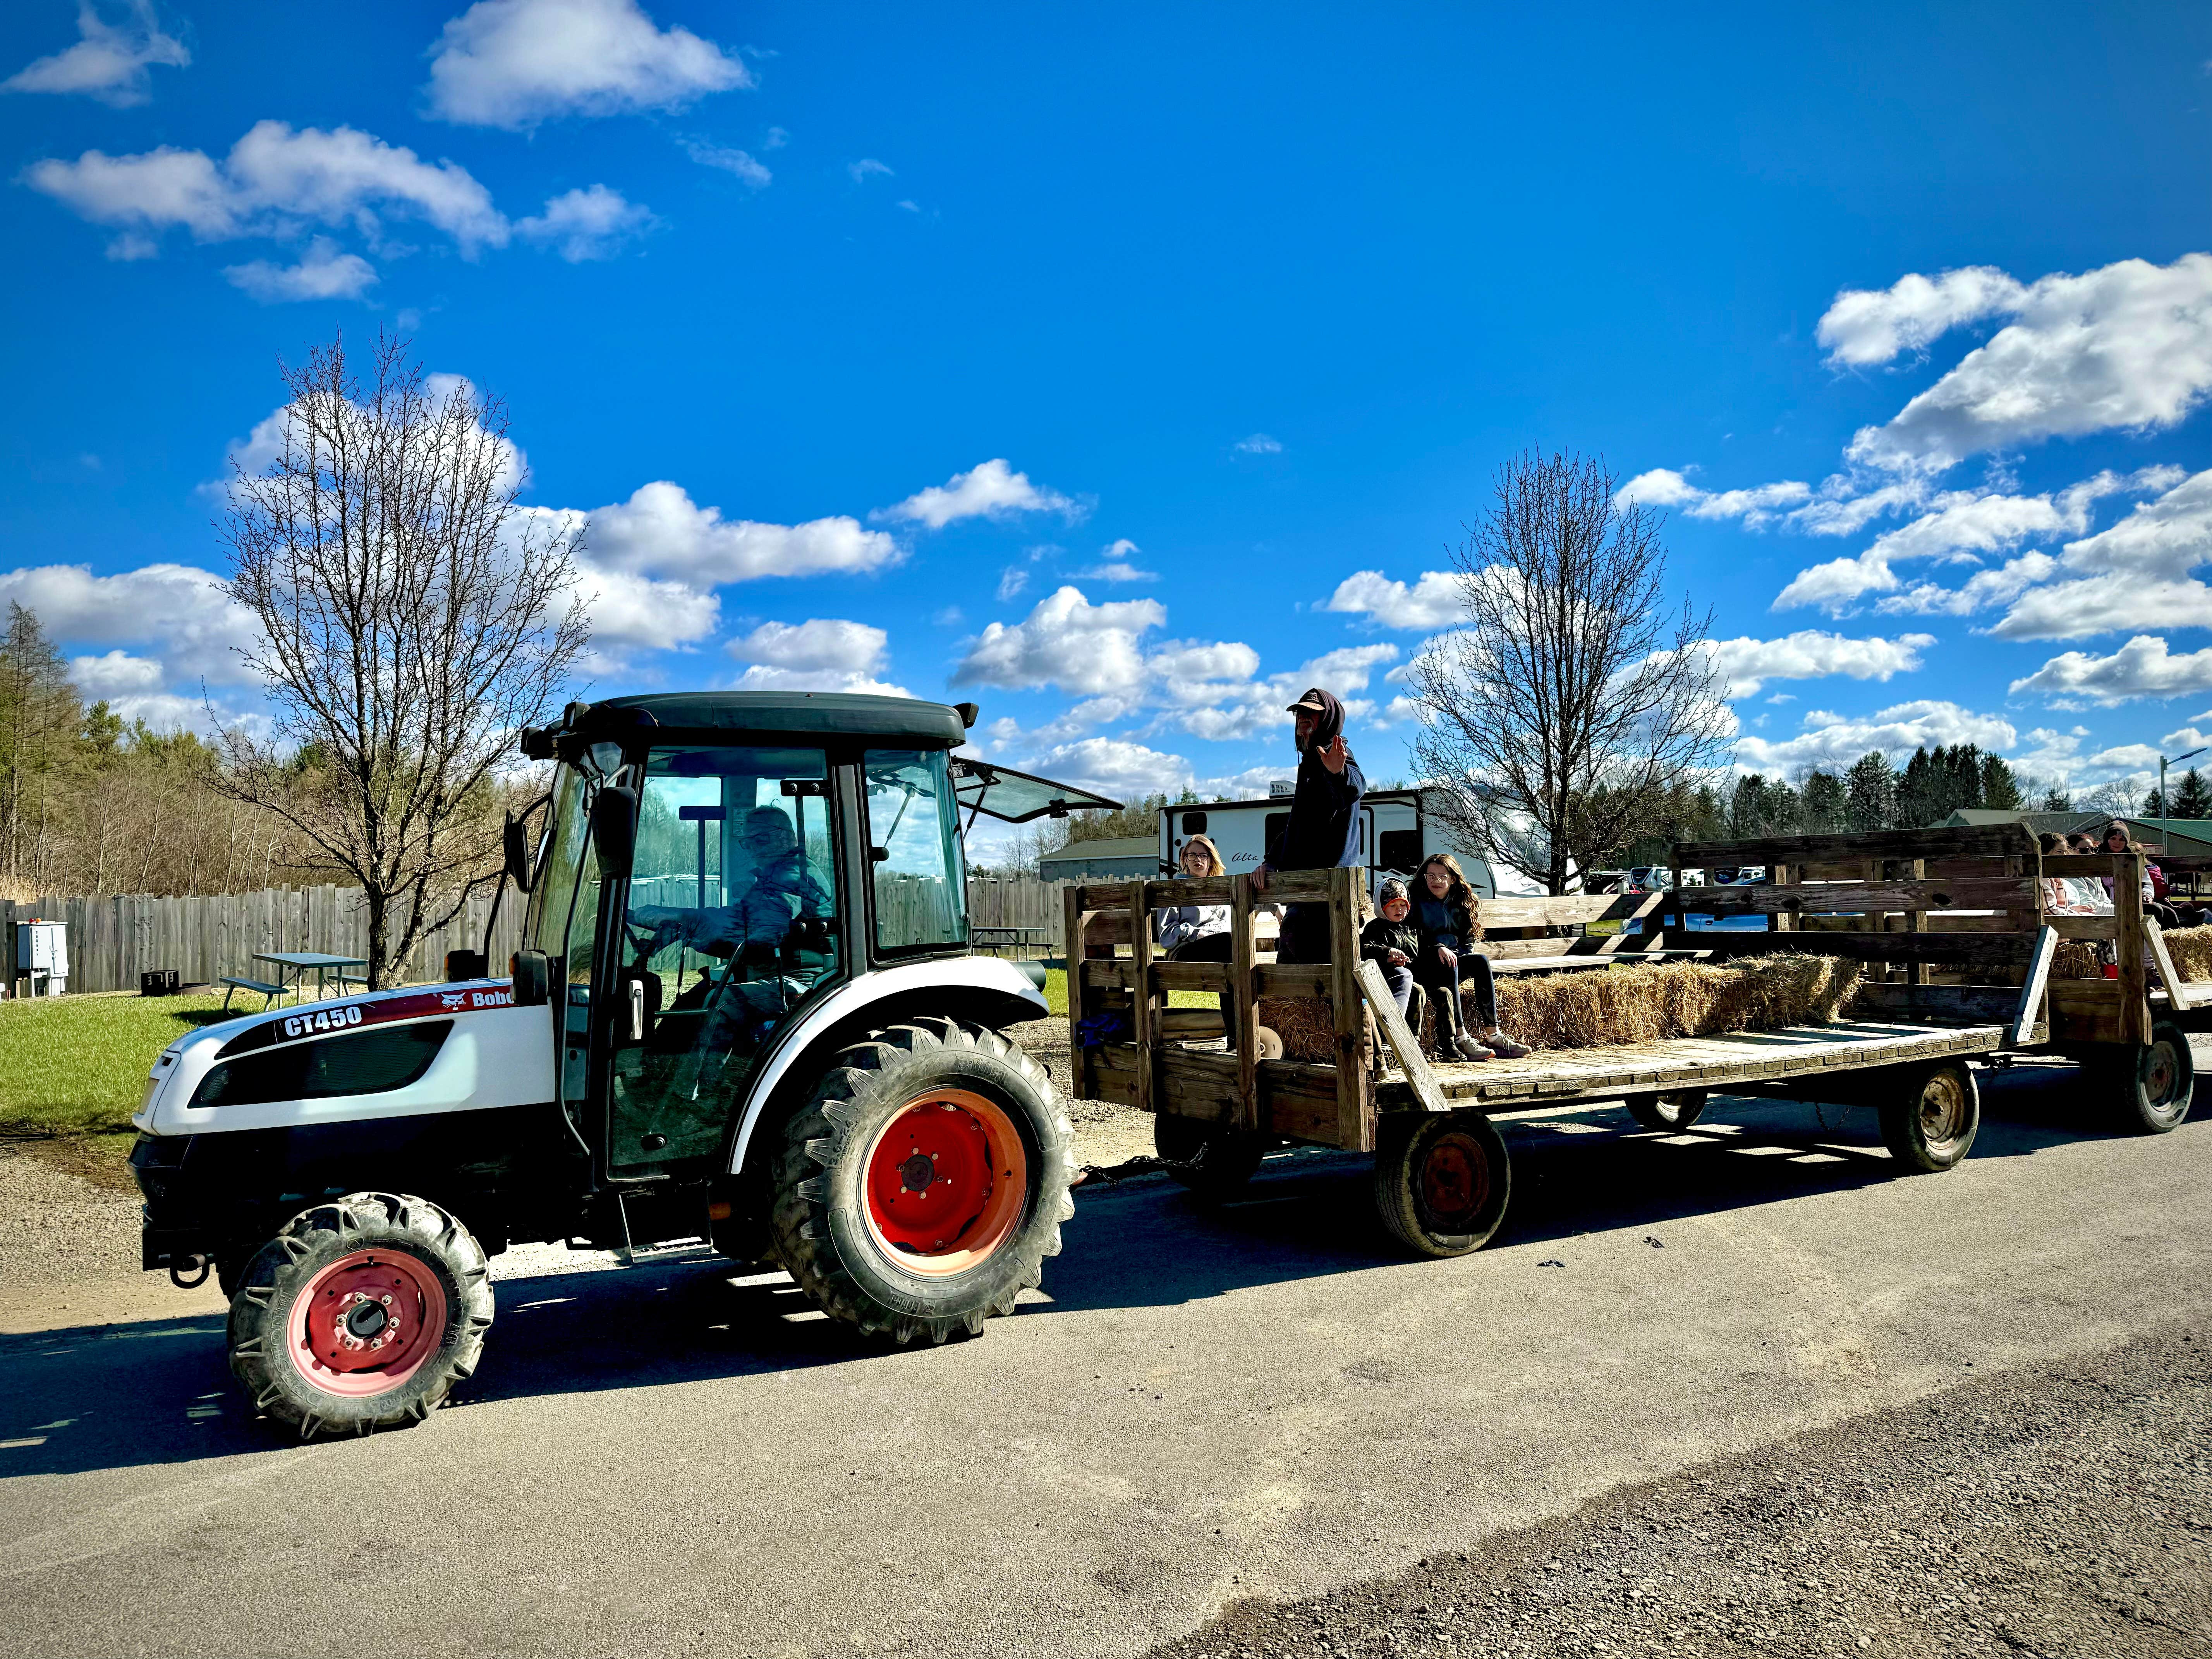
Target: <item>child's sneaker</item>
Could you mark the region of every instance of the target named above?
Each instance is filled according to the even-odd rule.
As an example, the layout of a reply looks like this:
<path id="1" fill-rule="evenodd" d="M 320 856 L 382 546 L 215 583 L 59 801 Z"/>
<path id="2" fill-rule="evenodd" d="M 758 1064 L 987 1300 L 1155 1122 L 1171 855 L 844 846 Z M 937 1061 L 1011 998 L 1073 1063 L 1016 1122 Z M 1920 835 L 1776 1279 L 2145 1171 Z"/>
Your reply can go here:
<path id="1" fill-rule="evenodd" d="M 1481 1040 L 1496 1057 L 1507 1060 L 1519 1060 L 1528 1057 L 1531 1052 L 1528 1048 L 1499 1034 L 1493 1034 Z"/>
<path id="2" fill-rule="evenodd" d="M 1452 1047 L 1460 1059 L 1468 1061 L 1488 1061 L 1494 1057 L 1492 1049 L 1476 1041 L 1472 1036 L 1463 1032 L 1455 1035 L 1452 1040 Z"/>

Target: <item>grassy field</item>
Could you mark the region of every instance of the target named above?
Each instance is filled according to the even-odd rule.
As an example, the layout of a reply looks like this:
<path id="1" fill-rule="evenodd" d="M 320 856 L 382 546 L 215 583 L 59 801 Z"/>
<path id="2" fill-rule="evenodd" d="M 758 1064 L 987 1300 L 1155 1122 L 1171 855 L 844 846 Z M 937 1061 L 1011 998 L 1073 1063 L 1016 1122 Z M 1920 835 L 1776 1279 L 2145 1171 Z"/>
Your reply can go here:
<path id="1" fill-rule="evenodd" d="M 1064 1018 L 1067 1012 L 1066 978 L 1064 969 L 1048 969 L 1044 994 L 1053 1015 Z M 1169 994 L 1169 1006 L 1176 1008 L 1210 1008 L 1217 1006 L 1219 1000 L 1213 993 L 1176 991 Z"/>

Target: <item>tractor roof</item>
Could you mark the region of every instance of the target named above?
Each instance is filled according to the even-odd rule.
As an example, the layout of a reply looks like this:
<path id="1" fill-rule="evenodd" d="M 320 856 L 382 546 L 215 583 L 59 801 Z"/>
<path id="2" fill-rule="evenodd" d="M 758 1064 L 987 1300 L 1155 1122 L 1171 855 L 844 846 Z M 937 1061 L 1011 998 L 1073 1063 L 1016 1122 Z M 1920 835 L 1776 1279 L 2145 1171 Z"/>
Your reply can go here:
<path id="1" fill-rule="evenodd" d="M 637 709 L 651 715 L 653 723 L 670 731 L 860 737 L 931 749 L 956 747 L 966 741 L 967 728 L 959 711 L 950 706 L 921 700 L 861 694 L 779 690 L 679 692 L 613 697 L 592 704 L 592 710 Z"/>

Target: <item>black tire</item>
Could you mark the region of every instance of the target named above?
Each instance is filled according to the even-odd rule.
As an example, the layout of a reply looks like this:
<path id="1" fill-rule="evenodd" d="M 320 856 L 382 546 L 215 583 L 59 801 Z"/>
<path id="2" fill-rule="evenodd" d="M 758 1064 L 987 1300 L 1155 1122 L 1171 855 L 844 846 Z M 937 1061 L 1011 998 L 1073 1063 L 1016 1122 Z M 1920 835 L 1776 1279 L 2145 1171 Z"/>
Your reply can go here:
<path id="1" fill-rule="evenodd" d="M 1882 1137 L 1892 1155 L 1914 1173 L 1935 1173 L 1948 1170 L 1967 1155 L 1978 1130 L 1978 1092 L 1972 1073 L 1962 1061 L 1946 1060 L 1923 1066 L 1902 1068 L 1896 1091 L 1882 1095 L 1877 1109 Z M 1890 1081 L 1885 1074 L 1877 1087 Z"/>
<path id="2" fill-rule="evenodd" d="M 1708 1092 L 1698 1089 L 1662 1094 L 1630 1097 L 1623 1103 L 1630 1114 L 1641 1127 L 1651 1131 L 1674 1132 L 1687 1128 L 1699 1118 L 1707 1104 Z"/>
<path id="3" fill-rule="evenodd" d="M 1255 1133 L 1237 1130 L 1167 1114 L 1154 1115 L 1154 1139 L 1157 1153 L 1168 1165 L 1170 1176 L 1206 1202 L 1224 1202 L 1238 1195 L 1255 1173 L 1269 1142 Z"/>
<path id="4" fill-rule="evenodd" d="M 228 1315 L 228 1340 L 232 1371 L 262 1412 L 308 1439 L 324 1432 L 362 1434 L 420 1421 L 445 1401 L 453 1385 L 473 1374 L 495 1312 L 487 1262 L 477 1241 L 451 1212 L 421 1198 L 365 1191 L 317 1206 L 295 1218 L 252 1259 Z M 339 1364 L 366 1358 L 386 1336 L 416 1358 L 404 1375 L 387 1382 L 376 1366 L 343 1373 L 362 1392 L 334 1392 L 342 1374 L 313 1358 L 318 1346 L 341 1339 L 353 1352 Z M 380 1298 L 392 1311 L 380 1314 L 362 1285 L 380 1288 L 386 1270 L 393 1290 Z M 332 1306 L 315 1307 L 327 1295 Z"/>
<path id="5" fill-rule="evenodd" d="M 1385 1228 L 1406 1247 L 1424 1256 L 1440 1258 L 1463 1255 L 1479 1249 L 1495 1234 L 1505 1214 L 1510 1194 L 1510 1161 L 1504 1144 L 1491 1120 L 1479 1112 L 1459 1112 L 1438 1115 L 1390 1114 L 1380 1119 L 1374 1176 L 1376 1209 Z"/>
<path id="6" fill-rule="evenodd" d="M 2157 1021 L 2153 1026 L 2151 1043 L 2135 1051 L 2132 1059 L 2123 1053 L 2108 1073 L 2112 1092 L 2111 1108 L 2120 1128 L 2128 1133 L 2151 1134 L 2170 1133 L 2187 1119 L 2193 1102 L 2194 1060 L 2185 1032 L 2170 1021 Z"/>
<path id="7" fill-rule="evenodd" d="M 773 1176 L 772 1226 L 777 1257 L 804 1292 L 828 1315 L 866 1334 L 904 1344 L 981 1333 L 987 1316 L 1012 1314 L 1020 1291 L 1041 1284 L 1043 1258 L 1059 1252 L 1060 1224 L 1074 1213 L 1068 1187 L 1076 1172 L 1070 1121 L 1046 1071 L 1016 1046 L 988 1029 L 949 1018 L 932 1018 L 883 1030 L 837 1054 L 806 1103 L 787 1123 Z M 867 1165 L 898 1121 L 945 1093 L 975 1097 L 981 1117 L 1018 1140 L 1024 1190 L 988 1198 L 986 1211 L 957 1224 L 963 1229 L 981 1224 L 994 1235 L 976 1261 L 933 1267 L 926 1250 L 900 1248 L 889 1237 L 866 1190 Z M 901 1186 L 894 1198 L 932 1190 L 926 1167 L 919 1187 Z M 1004 1173 L 1012 1160 L 994 1156 L 984 1167 Z M 1005 1215 L 994 1224 L 988 1212 L 1003 1202 Z"/>

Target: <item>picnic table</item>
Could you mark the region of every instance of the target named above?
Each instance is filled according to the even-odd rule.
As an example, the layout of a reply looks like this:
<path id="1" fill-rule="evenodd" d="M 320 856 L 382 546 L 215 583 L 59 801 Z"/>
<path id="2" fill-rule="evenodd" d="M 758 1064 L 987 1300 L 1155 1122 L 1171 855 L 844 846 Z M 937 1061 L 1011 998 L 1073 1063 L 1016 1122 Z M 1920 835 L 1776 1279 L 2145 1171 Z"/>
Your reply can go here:
<path id="1" fill-rule="evenodd" d="M 1010 948 L 1018 956 L 1027 950 L 1047 951 L 1049 947 L 1049 929 L 1042 926 L 1027 926 L 990 924 L 970 926 L 970 944 L 977 950 Z"/>
<path id="2" fill-rule="evenodd" d="M 231 994 L 241 988 L 258 992 L 264 995 L 264 1007 L 287 994 L 296 994 L 303 989 L 307 974 L 315 974 L 318 1000 L 328 994 L 329 975 L 337 972 L 341 995 L 344 994 L 349 980 L 345 969 L 368 965 L 366 958 L 312 951 L 252 953 L 252 961 L 272 964 L 277 971 L 270 980 L 226 975 L 225 1008 L 228 1008 Z"/>

